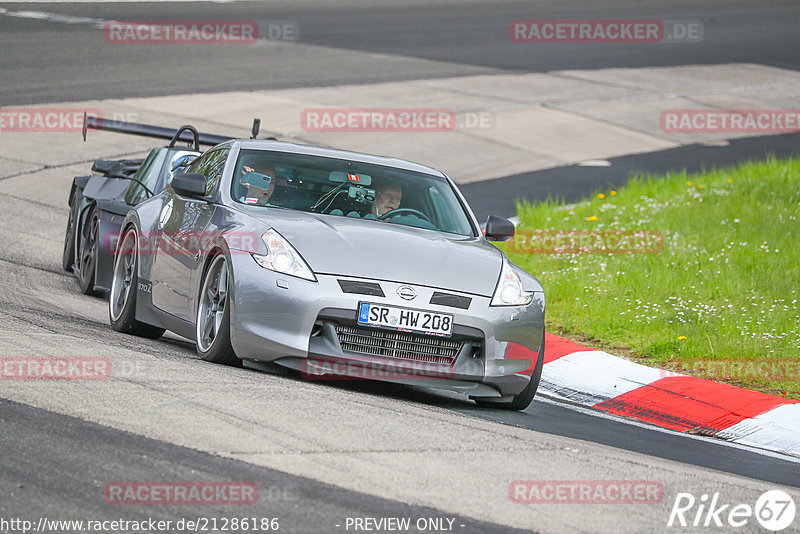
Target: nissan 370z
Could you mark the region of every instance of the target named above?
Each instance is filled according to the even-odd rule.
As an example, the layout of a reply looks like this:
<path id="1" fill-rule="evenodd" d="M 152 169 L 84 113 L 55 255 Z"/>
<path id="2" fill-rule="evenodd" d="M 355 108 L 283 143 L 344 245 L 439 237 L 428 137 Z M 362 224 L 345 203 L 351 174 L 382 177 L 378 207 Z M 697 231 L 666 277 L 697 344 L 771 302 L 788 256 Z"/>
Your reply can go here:
<path id="1" fill-rule="evenodd" d="M 310 378 L 363 378 L 461 391 L 480 404 L 518 410 L 528 406 L 536 393 L 543 365 L 545 300 L 541 284 L 513 263 L 491 242 L 509 240 L 515 232 L 512 222 L 490 215 L 483 231 L 455 184 L 441 171 L 403 160 L 267 140 L 232 140 L 217 145 L 184 166 L 160 193 L 134 206 L 123 220 L 114 256 L 109 305 L 110 324 L 118 331 L 157 339 L 166 329 L 195 340 L 198 354 L 207 361 L 265 370 L 288 367 Z"/>

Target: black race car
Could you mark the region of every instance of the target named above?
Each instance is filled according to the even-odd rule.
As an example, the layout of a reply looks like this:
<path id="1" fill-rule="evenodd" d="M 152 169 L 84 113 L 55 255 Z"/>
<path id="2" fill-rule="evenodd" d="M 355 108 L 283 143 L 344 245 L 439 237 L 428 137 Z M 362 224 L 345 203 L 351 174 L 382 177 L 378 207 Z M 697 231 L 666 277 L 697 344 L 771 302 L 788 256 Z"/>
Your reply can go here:
<path id="1" fill-rule="evenodd" d="M 91 176 L 74 177 L 68 200 L 70 208 L 63 249 L 62 267 L 77 276 L 82 293 L 89 295 L 98 295 L 110 291 L 114 255 L 121 224 L 129 210 L 140 202 L 162 191 L 177 173 L 201 154 L 200 146 L 212 146 L 232 139 L 232 137 L 200 133 L 192 126 L 184 125 L 176 130 L 149 125 L 103 119 L 85 116 L 83 130 L 84 141 L 88 129 L 103 130 L 170 140 L 166 146 L 153 149 L 145 159 L 98 160 L 93 163 Z M 257 135 L 260 122 L 257 118 L 253 124 L 253 139 Z"/>

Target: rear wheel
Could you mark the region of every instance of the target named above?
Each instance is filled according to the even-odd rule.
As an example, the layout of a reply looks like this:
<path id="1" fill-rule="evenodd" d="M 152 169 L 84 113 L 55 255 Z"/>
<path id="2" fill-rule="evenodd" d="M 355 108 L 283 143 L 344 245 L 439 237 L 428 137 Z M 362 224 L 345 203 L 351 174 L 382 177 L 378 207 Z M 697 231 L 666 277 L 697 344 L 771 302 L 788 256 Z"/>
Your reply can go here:
<path id="1" fill-rule="evenodd" d="M 65 235 L 62 257 L 62 266 L 66 272 L 72 272 L 75 260 L 75 230 L 76 222 L 80 201 L 80 192 L 76 189 L 73 193 L 70 202 L 70 208 Z"/>
<path id="2" fill-rule="evenodd" d="M 510 401 L 500 402 L 493 402 L 476 399 L 476 403 L 482 407 L 511 410 L 519 411 L 528 407 L 533 400 L 538 389 L 542 374 L 544 354 L 544 330 L 543 332 L 540 347 L 535 367 L 530 381 L 523 391 L 513 397 Z"/>
<path id="3" fill-rule="evenodd" d="M 95 272 L 98 250 L 99 211 L 95 205 L 89 211 L 86 217 L 78 229 L 79 233 L 77 243 L 78 245 L 75 251 L 75 264 L 76 272 L 82 293 L 95 296 L 99 294 L 94 288 Z"/>
<path id="4" fill-rule="evenodd" d="M 137 268 L 138 258 L 136 232 L 132 227 L 125 234 L 116 252 L 111 290 L 109 298 L 109 317 L 112 328 L 119 332 L 158 340 L 166 330 L 161 328 L 136 320 L 135 315 L 138 286 L 138 275 Z"/>
<path id="5" fill-rule="evenodd" d="M 196 346 L 198 354 L 206 361 L 223 364 L 241 366 L 241 361 L 235 354 L 231 344 L 230 327 L 230 290 L 231 284 L 228 263 L 224 254 L 220 253 L 212 260 L 201 285 L 196 321 Z"/>

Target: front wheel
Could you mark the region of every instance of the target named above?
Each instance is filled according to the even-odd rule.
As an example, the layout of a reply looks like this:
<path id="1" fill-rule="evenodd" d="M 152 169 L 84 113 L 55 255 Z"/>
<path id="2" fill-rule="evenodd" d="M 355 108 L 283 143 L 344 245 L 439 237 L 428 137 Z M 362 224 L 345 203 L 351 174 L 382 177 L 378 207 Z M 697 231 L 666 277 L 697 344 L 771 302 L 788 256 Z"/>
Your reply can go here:
<path id="1" fill-rule="evenodd" d="M 94 288 L 95 273 L 98 251 L 99 210 L 94 205 L 89 211 L 85 219 L 78 229 L 79 233 L 78 238 L 78 246 L 75 252 L 75 264 L 80 288 L 82 292 L 87 295 L 95 296 L 99 294 Z"/>
<path id="2" fill-rule="evenodd" d="M 125 234 L 116 252 L 115 258 L 111 292 L 109 298 L 109 315 L 111 326 L 115 331 L 158 340 L 166 330 L 137 320 L 135 314 L 138 285 L 137 258 L 138 260 L 136 231 L 131 228 Z"/>
<path id="3" fill-rule="evenodd" d="M 241 366 L 241 361 L 235 354 L 231 344 L 230 327 L 230 274 L 228 264 L 225 255 L 220 253 L 212 261 L 204 277 L 199 298 L 196 321 L 196 349 L 201 358 L 206 361 L 229 365 Z"/>
<path id="4" fill-rule="evenodd" d="M 475 399 L 476 403 L 482 407 L 511 410 L 518 411 L 523 410 L 529 406 L 533 400 L 538 389 L 543 368 L 544 353 L 545 343 L 543 330 L 540 348 L 534 370 L 529 383 L 519 394 L 514 395 L 510 401 L 502 402 L 494 402 Z"/>
<path id="5" fill-rule="evenodd" d="M 65 271 L 72 272 L 75 260 L 75 230 L 77 215 L 80 203 L 80 193 L 76 188 L 70 200 L 70 208 L 65 235 L 62 257 L 62 266 Z"/>

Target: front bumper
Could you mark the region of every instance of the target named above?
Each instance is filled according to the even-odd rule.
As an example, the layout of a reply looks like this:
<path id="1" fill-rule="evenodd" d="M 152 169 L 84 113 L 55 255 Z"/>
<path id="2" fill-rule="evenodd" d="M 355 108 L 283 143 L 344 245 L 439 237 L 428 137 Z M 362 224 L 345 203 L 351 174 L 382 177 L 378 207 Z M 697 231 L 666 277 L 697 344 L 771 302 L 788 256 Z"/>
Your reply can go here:
<path id="1" fill-rule="evenodd" d="M 490 298 L 413 284 L 374 280 L 366 281 L 379 285 L 384 296 L 344 292 L 339 281 L 365 282 L 353 277 L 317 274 L 317 283 L 284 275 L 260 267 L 248 253 L 238 252 L 230 256 L 234 281 L 233 297 L 231 309 L 232 343 L 238 358 L 252 362 L 269 362 L 300 371 L 309 378 L 351 377 L 428 386 L 464 392 L 475 398 L 498 399 L 519 393 L 530 382 L 543 336 L 544 294 L 535 292 L 532 304 L 524 307 L 489 307 Z M 343 350 L 337 327 L 356 327 L 358 303 L 364 301 L 452 314 L 454 319 L 453 340 L 462 343 L 451 363 L 379 356 Z M 468 309 L 430 303 L 435 291 L 471 299 Z M 412 300 L 405 300 L 397 294 L 400 286 L 412 286 L 418 295 Z"/>

